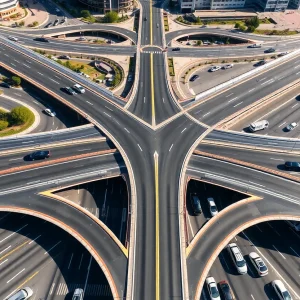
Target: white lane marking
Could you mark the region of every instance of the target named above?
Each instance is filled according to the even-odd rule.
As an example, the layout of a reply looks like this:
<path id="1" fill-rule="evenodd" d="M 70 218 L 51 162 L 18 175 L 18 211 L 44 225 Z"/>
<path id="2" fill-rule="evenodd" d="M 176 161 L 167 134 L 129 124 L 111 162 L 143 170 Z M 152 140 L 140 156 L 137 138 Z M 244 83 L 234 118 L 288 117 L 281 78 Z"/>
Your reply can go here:
<path id="1" fill-rule="evenodd" d="M 131 132 L 126 128 L 123 129 L 129 133 Z"/>
<path id="2" fill-rule="evenodd" d="M 280 161 L 284 161 L 284 159 L 270 158 L 272 160 Z"/>
<path id="3" fill-rule="evenodd" d="M 255 185 L 262 186 L 260 187 L 265 187 L 265 186 L 251 181 L 248 182 L 251 183 Z"/>
<path id="4" fill-rule="evenodd" d="M 188 218 L 188 220 L 190 228 L 192 235 L 193 238 L 195 236 L 194 233 L 191 223 L 190 219 L 189 214 L 187 214 Z"/>
<path id="5" fill-rule="evenodd" d="M 247 92 L 251 92 L 256 89 L 254 88 L 253 88 Z"/>
<path id="6" fill-rule="evenodd" d="M 0 254 L 1 254 L 10 248 L 11 248 L 11 245 L 9 246 L 0 252 Z"/>
<path id="7" fill-rule="evenodd" d="M 41 235 L 41 234 L 38 236 L 30 242 L 29 241 L 29 245 L 39 238 Z"/>
<path id="8" fill-rule="evenodd" d="M 280 127 L 285 124 L 287 123 L 285 122 L 284 122 L 277 127 Z"/>
<path id="9" fill-rule="evenodd" d="M 162 97 L 163 103 L 165 103 L 164 97 L 163 99 Z"/>
<path id="10" fill-rule="evenodd" d="M 235 105 L 233 106 L 236 107 L 243 103 L 243 101 L 239 103 Z"/>
<path id="11" fill-rule="evenodd" d="M 92 149 L 86 148 L 85 149 L 81 149 L 77 150 L 78 152 L 83 151 L 90 151 Z"/>
<path id="12" fill-rule="evenodd" d="M 205 114 L 202 116 L 204 117 L 210 114 L 210 112 L 209 112 Z"/>
<path id="13" fill-rule="evenodd" d="M 251 293 L 251 298 L 254 300 L 256 299 L 254 297 Z"/>
<path id="14" fill-rule="evenodd" d="M 23 63 L 23 65 L 27 67 L 28 68 L 32 68 L 26 64 Z"/>
<path id="15" fill-rule="evenodd" d="M 184 128 L 181 132 L 182 133 L 188 128 Z"/>
<path id="16" fill-rule="evenodd" d="M 299 254 L 291 247 L 289 248 L 300 258 Z"/>
<path id="17" fill-rule="evenodd" d="M 234 98 L 228 101 L 228 103 L 229 103 L 239 98 L 237 97 Z"/>
<path id="18" fill-rule="evenodd" d="M 39 74 L 42 76 L 43 76 L 43 73 L 37 72 Z"/>
<path id="19" fill-rule="evenodd" d="M 112 111 L 114 110 L 110 108 L 106 106 L 105 106 L 108 110 Z"/>
<path id="20" fill-rule="evenodd" d="M 275 250 L 285 259 L 286 259 L 280 251 L 279 253 L 279 250 L 273 245 L 272 245 Z"/>
<path id="21" fill-rule="evenodd" d="M 33 140 L 31 141 L 27 141 L 21 142 L 25 144 L 26 143 L 30 143 L 35 142 Z"/>
<path id="22" fill-rule="evenodd" d="M 18 96 L 22 96 L 22 95 L 18 93 L 13 93 Z"/>
<path id="23" fill-rule="evenodd" d="M 300 71 L 295 74 L 298 75 L 300 74 L 300 73 Z"/>
<path id="24" fill-rule="evenodd" d="M 226 97 L 226 98 L 234 94 L 235 93 L 232 93 L 230 94 L 224 97 Z"/>
<path id="25" fill-rule="evenodd" d="M 6 282 L 8 283 L 18 276 L 20 274 L 25 270 L 25 268 L 19 272 L 13 277 L 9 280 Z"/>
<path id="26" fill-rule="evenodd" d="M 22 157 L 20 158 L 9 159 L 9 161 L 11 161 L 23 159 Z"/>
<path id="27" fill-rule="evenodd" d="M 296 104 L 292 106 L 292 108 L 296 107 L 298 104 L 297 102 Z"/>
<path id="28" fill-rule="evenodd" d="M 49 78 L 49 79 L 57 84 L 60 84 L 58 82 L 51 78 Z"/>
<path id="29" fill-rule="evenodd" d="M 9 260 L 8 259 L 4 260 L 4 261 L 0 263 L 0 266 L 7 261 Z"/>
<path id="30" fill-rule="evenodd" d="M 16 65 L 12 63 L 10 64 L 13 65 L 15 68 L 16 66 Z"/>
<path id="31" fill-rule="evenodd" d="M 146 101 L 145 96 L 144 98 L 144 104 Z"/>
<path id="32" fill-rule="evenodd" d="M 84 294 L 87 286 L 90 270 L 91 268 L 92 257 L 91 255 L 89 263 L 88 270 L 85 282 L 84 289 L 83 288 L 84 292 Z"/>
<path id="33" fill-rule="evenodd" d="M 268 84 L 274 82 L 274 79 L 271 79 L 261 84 L 262 85 Z"/>
<path id="34" fill-rule="evenodd" d="M 78 270 L 80 270 L 83 258 L 83 253 L 82 253 L 80 261 L 78 268 Z"/>
<path id="35" fill-rule="evenodd" d="M 93 104 L 91 102 L 87 101 L 86 100 L 87 103 L 93 106 Z"/>
<path id="36" fill-rule="evenodd" d="M 68 268 L 69 269 L 71 265 L 73 257 L 73 253 L 72 252 L 69 263 Z"/>
<path id="37" fill-rule="evenodd" d="M 44 253 L 44 255 L 51 251 L 53 249 L 59 244 L 62 242 L 60 241 L 57 243 L 49 249 L 49 250 Z"/>
<path id="38" fill-rule="evenodd" d="M 29 225 L 28 224 L 24 225 L 24 226 L 20 228 L 16 231 L 12 233 L 0 241 L 0 243 L 1 243 L 7 239 L 20 231 L 27 226 Z"/>
<path id="39" fill-rule="evenodd" d="M 299 300 L 300 298 L 300 297 L 292 288 L 287 282 L 275 268 L 270 262 L 262 253 L 254 244 L 244 232 L 242 232 L 243 234 L 246 238 L 253 246 L 261 256 L 272 268 L 275 272 L 288 287 L 296 296 Z"/>
<path id="40" fill-rule="evenodd" d="M 50 296 L 52 294 L 55 284 L 56 283 L 53 283 L 50 290 Z"/>
<path id="41" fill-rule="evenodd" d="M 293 68 L 296 69 L 300 67 L 300 65 L 298 65 Z"/>
<path id="42" fill-rule="evenodd" d="M 60 80 L 61 78 L 59 76 L 55 75 L 53 76 Z"/>
<path id="43" fill-rule="evenodd" d="M 255 225 L 261 233 L 262 232 L 263 232 L 259 226 L 257 225 Z"/>
<path id="44" fill-rule="evenodd" d="M 138 144 L 137 144 L 141 151 L 143 151 L 140 145 Z"/>
<path id="45" fill-rule="evenodd" d="M 173 146 L 173 144 L 172 144 L 169 149 L 169 153 L 170 152 Z"/>
<path id="46" fill-rule="evenodd" d="M 25 61 L 31 64 L 32 62 L 27 60 Z"/>
<path id="47" fill-rule="evenodd" d="M 10 57 L 5 53 L 4 55 L 8 57 Z"/>
<path id="48" fill-rule="evenodd" d="M 262 81 L 266 79 L 268 77 L 265 77 L 260 80 L 261 81 Z"/>
<path id="49" fill-rule="evenodd" d="M 20 63 L 18 60 L 14 59 L 15 62 Z"/>
<path id="50" fill-rule="evenodd" d="M 109 117 L 112 117 L 110 115 L 105 112 L 102 112 Z"/>

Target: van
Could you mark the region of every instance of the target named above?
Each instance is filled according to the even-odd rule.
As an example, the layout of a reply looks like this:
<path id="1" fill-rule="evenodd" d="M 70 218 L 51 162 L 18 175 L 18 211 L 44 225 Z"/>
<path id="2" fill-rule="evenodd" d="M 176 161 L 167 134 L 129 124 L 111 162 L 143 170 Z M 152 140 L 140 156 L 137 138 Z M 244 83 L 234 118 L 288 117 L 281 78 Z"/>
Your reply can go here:
<path id="1" fill-rule="evenodd" d="M 240 249 L 237 245 L 236 243 L 232 243 L 227 246 L 227 247 L 229 254 L 239 274 L 246 274 L 247 272 L 247 265 L 245 260 L 242 254 Z"/>
<path id="2" fill-rule="evenodd" d="M 195 215 L 200 215 L 202 212 L 202 210 L 199 198 L 195 195 L 192 195 L 191 198 L 191 203 L 193 211 Z"/>
<path id="3" fill-rule="evenodd" d="M 269 124 L 270 123 L 266 120 L 260 120 L 262 121 L 258 121 L 250 124 L 249 129 L 251 132 L 255 132 L 261 130 L 265 130 L 263 129 L 268 128 Z"/>
<path id="4" fill-rule="evenodd" d="M 83 289 L 79 288 L 78 288 L 76 289 L 75 289 L 72 299 L 73 300 L 83 300 L 83 293 L 84 295 Z"/>
<path id="5" fill-rule="evenodd" d="M 26 287 L 18 291 L 14 294 L 8 298 L 6 299 L 9 300 L 24 300 L 28 299 L 33 295 L 33 291 L 28 287 Z"/>

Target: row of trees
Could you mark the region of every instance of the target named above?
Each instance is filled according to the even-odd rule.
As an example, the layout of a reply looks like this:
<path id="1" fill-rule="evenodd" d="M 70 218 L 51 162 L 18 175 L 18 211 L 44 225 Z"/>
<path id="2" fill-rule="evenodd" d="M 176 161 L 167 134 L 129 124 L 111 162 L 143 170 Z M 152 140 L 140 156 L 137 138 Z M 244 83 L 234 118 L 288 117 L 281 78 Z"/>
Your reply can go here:
<path id="1" fill-rule="evenodd" d="M 260 21 L 258 17 L 257 16 L 250 19 L 245 20 L 245 25 L 239 22 L 235 23 L 235 28 L 240 30 L 242 31 L 246 31 L 246 30 L 250 32 L 254 32 L 256 28 L 258 28 L 260 24 Z"/>
<path id="2" fill-rule="evenodd" d="M 5 112 L 7 111 L 0 110 L 0 130 L 3 130 L 7 128 L 7 127 L 16 126 L 22 125 L 34 119 L 34 114 L 26 107 L 20 106 L 18 106 L 14 108 L 9 112 Z"/>
<path id="3" fill-rule="evenodd" d="M 126 20 L 128 17 L 127 15 L 119 17 L 118 13 L 115 11 L 110 11 L 105 14 L 103 18 L 97 18 L 97 19 L 91 14 L 89 10 L 82 10 L 81 13 L 81 17 L 92 23 L 98 22 L 103 23 L 115 23 Z"/>

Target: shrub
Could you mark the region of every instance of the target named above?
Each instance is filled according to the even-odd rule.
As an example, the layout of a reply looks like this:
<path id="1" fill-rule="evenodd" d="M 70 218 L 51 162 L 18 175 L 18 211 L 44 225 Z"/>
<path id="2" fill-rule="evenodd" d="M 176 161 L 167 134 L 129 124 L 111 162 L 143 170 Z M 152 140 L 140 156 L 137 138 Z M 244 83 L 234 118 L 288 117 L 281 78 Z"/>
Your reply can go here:
<path id="1" fill-rule="evenodd" d="M 254 32 L 256 28 L 253 26 L 248 26 L 247 30 L 250 32 Z"/>
<path id="2" fill-rule="evenodd" d="M 35 21 L 32 23 L 33 27 L 35 27 L 39 25 L 39 22 Z"/>
<path id="3" fill-rule="evenodd" d="M 239 29 L 240 27 L 240 23 L 236 22 L 234 28 Z"/>
<path id="4" fill-rule="evenodd" d="M 19 24 L 19 26 L 24 26 L 25 24 L 25 22 L 24 21 L 20 21 Z"/>
<path id="5" fill-rule="evenodd" d="M 201 46 L 202 44 L 202 40 L 198 40 L 196 43 L 197 46 Z"/>
<path id="6" fill-rule="evenodd" d="M 249 27 L 247 28 L 251 27 L 255 27 L 254 28 L 253 32 L 258 26 L 259 28 L 260 22 L 260 21 L 258 17 L 256 16 L 252 18 L 245 21 L 245 24 Z"/>
<path id="7" fill-rule="evenodd" d="M 7 121 L 1 120 L 0 121 L 0 130 L 3 130 L 7 128 L 9 124 Z"/>
<path id="8" fill-rule="evenodd" d="M 13 108 L 10 113 L 10 124 L 13 125 L 21 125 L 25 123 L 34 117 L 33 113 L 26 107 L 20 106 L 16 106 L 18 107 Z"/>
<path id="9" fill-rule="evenodd" d="M 20 86 L 21 82 L 21 78 L 17 76 L 12 76 L 12 79 L 13 85 L 18 86 Z"/>
<path id="10" fill-rule="evenodd" d="M 86 18 L 90 18 L 91 16 L 91 14 L 89 10 L 82 10 L 81 13 L 81 17 Z"/>
<path id="11" fill-rule="evenodd" d="M 104 22 L 109 23 L 114 23 L 118 21 L 119 17 L 118 18 L 118 13 L 114 11 L 109 11 L 111 12 L 107 12 L 104 17 Z"/>

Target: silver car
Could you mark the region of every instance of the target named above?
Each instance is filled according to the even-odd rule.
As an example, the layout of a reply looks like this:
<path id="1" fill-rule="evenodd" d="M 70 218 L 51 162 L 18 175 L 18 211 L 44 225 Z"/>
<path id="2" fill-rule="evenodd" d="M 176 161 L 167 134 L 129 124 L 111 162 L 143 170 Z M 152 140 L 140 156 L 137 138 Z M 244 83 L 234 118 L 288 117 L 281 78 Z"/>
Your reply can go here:
<path id="1" fill-rule="evenodd" d="M 31 288 L 27 287 L 24 288 L 18 291 L 14 294 L 8 298 L 6 299 L 9 300 L 25 300 L 30 298 L 33 294 L 33 292 Z"/>

